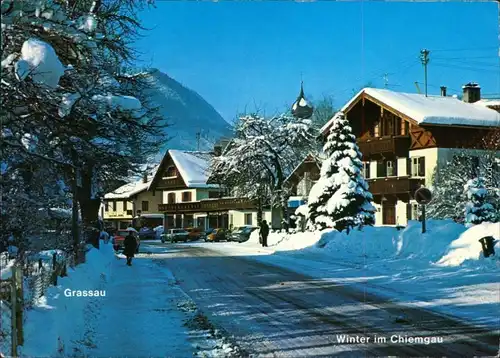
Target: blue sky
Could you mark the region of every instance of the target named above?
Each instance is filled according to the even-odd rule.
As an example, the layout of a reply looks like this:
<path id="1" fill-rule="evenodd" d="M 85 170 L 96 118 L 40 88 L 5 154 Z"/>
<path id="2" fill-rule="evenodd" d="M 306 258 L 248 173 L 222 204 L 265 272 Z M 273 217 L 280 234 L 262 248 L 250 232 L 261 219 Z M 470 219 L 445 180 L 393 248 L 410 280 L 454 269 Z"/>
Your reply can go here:
<path id="1" fill-rule="evenodd" d="M 324 95 L 333 96 L 335 105 L 340 108 L 352 95 L 353 89 L 358 89 L 369 81 L 378 87 L 385 87 L 384 74 L 388 74 L 388 88 L 400 91 L 416 92 L 415 81 L 424 82 L 424 71 L 419 59 L 420 49 L 427 48 L 431 51 L 428 75 L 429 93 L 439 94 L 439 85 L 449 86 L 448 94 L 460 93 L 462 84 L 472 81 L 479 82 L 484 94 L 500 93 L 500 72 L 498 52 L 498 8 L 496 3 L 444 2 L 431 3 L 341 2 L 324 1 L 308 3 L 285 1 L 221 2 L 157 1 L 156 6 L 139 14 L 143 24 L 149 29 L 135 47 L 142 53 L 141 64 L 157 68 L 196 91 L 217 109 L 226 120 L 230 121 L 239 113 L 259 108 L 269 114 L 281 111 L 293 102 L 298 94 L 302 75 L 306 94 L 309 98 L 319 99 Z"/>

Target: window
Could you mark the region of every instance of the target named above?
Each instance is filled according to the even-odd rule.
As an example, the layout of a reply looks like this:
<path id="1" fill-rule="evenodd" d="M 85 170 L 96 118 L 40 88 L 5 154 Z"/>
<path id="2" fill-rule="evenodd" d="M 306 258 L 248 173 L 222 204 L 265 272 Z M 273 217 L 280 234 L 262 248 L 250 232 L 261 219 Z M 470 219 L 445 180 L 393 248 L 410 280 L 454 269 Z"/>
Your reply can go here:
<path id="1" fill-rule="evenodd" d="M 167 196 L 167 202 L 168 204 L 172 204 L 176 202 L 176 200 L 175 193 L 169 193 Z"/>
<path id="2" fill-rule="evenodd" d="M 208 196 L 210 198 L 218 198 L 219 196 L 219 192 L 217 191 L 209 191 Z"/>
<path id="3" fill-rule="evenodd" d="M 177 176 L 177 172 L 175 166 L 172 166 L 168 167 L 165 173 L 166 177 L 175 177 Z"/>
<path id="4" fill-rule="evenodd" d="M 117 202 L 115 201 L 112 202 L 113 207 L 113 211 L 115 211 L 116 213 L 117 209 Z"/>
<path id="5" fill-rule="evenodd" d="M 183 202 L 187 202 L 191 201 L 191 195 L 192 193 L 188 191 L 182 193 L 182 200 Z"/>
<path id="6" fill-rule="evenodd" d="M 416 157 L 412 158 L 412 168 L 411 175 L 414 176 L 424 177 L 425 175 L 425 157 Z"/>
<path id="7" fill-rule="evenodd" d="M 387 136 L 392 135 L 393 133 L 394 128 L 393 127 L 393 120 L 394 120 L 392 115 L 388 115 L 385 119 L 384 128 L 384 135 Z"/>
<path id="8" fill-rule="evenodd" d="M 404 120 L 401 121 L 403 121 L 401 127 L 401 135 L 408 135 L 409 133 L 409 122 L 408 122 Z"/>
<path id="9" fill-rule="evenodd" d="M 124 200 L 123 203 L 123 211 L 127 211 L 127 201 Z"/>
<path id="10" fill-rule="evenodd" d="M 189 214 L 185 214 L 184 217 L 184 227 L 193 227 L 194 225 L 194 216 Z"/>
<path id="11" fill-rule="evenodd" d="M 250 213 L 246 214 L 245 215 L 245 225 L 252 225 L 252 214 Z"/>
<path id="12" fill-rule="evenodd" d="M 387 168 L 384 162 L 382 161 L 377 161 L 377 170 L 376 177 L 386 177 L 387 175 L 387 171 L 386 173 Z"/>
<path id="13" fill-rule="evenodd" d="M 407 205 L 407 219 L 410 220 L 419 220 L 420 213 L 419 212 L 419 207 L 417 203 L 410 203 L 408 204 Z"/>
<path id="14" fill-rule="evenodd" d="M 386 161 L 386 175 L 389 176 L 394 176 L 394 162 L 392 161 Z"/>
<path id="15" fill-rule="evenodd" d="M 105 202 L 104 205 L 105 211 L 108 212 L 109 210 L 109 202 Z"/>
<path id="16" fill-rule="evenodd" d="M 149 211 L 149 202 L 147 201 L 142 201 L 141 208 L 142 208 L 142 212 L 147 211 L 145 212 Z"/>
<path id="17" fill-rule="evenodd" d="M 415 203 L 411 205 L 411 210 L 412 220 L 420 220 L 420 217 L 419 208 L 418 204 Z"/>
<path id="18" fill-rule="evenodd" d="M 380 135 L 380 122 L 377 122 L 374 127 L 374 137 L 379 137 Z"/>
<path id="19" fill-rule="evenodd" d="M 369 179 L 370 177 L 370 162 L 363 162 L 363 175 L 365 179 Z"/>

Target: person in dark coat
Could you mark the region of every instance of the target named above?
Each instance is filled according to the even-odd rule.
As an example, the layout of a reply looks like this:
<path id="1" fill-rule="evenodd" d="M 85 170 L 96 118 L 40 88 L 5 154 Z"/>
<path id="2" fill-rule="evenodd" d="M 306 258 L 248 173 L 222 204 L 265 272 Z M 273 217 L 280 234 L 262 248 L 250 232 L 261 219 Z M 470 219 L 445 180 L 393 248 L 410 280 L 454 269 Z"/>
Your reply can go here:
<path id="1" fill-rule="evenodd" d="M 134 257 L 137 247 L 137 242 L 136 238 L 131 231 L 130 231 L 128 235 L 125 237 L 124 242 L 124 249 L 123 253 L 127 258 L 127 265 L 130 266 L 132 265 L 132 258 Z"/>
<path id="2" fill-rule="evenodd" d="M 266 221 L 267 220 L 263 220 L 261 224 L 260 231 L 260 235 L 262 239 L 262 246 L 264 247 L 268 247 L 267 240 L 269 232 L 269 227 Z"/>

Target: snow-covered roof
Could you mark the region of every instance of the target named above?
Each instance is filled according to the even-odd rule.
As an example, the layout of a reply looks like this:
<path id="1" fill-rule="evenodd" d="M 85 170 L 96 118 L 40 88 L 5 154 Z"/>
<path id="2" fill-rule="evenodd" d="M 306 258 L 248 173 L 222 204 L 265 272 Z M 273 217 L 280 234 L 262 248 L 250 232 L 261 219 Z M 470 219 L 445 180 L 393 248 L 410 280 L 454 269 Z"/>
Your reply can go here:
<path id="1" fill-rule="evenodd" d="M 500 126 L 500 113 L 483 105 L 467 103 L 453 97 L 433 96 L 426 96 L 421 94 L 396 92 L 385 89 L 368 88 L 364 88 L 347 103 L 344 106 L 341 110 L 344 111 L 350 107 L 363 93 L 383 103 L 387 106 L 401 113 L 414 120 L 419 124 L 478 126 L 487 126 L 489 127 Z M 331 120 L 320 131 L 325 132 L 331 125 Z"/>
<path id="2" fill-rule="evenodd" d="M 125 184 L 114 191 L 110 193 L 105 194 L 104 199 L 127 199 L 134 195 L 139 193 L 147 189 L 149 185 L 150 181 L 144 184 L 142 180 L 132 183 Z"/>
<path id="3" fill-rule="evenodd" d="M 489 107 L 500 107 L 500 99 L 482 99 L 475 103 L 477 105 Z"/>
<path id="4" fill-rule="evenodd" d="M 218 185 L 211 184 L 207 184 L 209 177 L 209 170 L 212 153 L 208 152 L 194 152 L 178 150 L 169 150 L 168 152 L 184 181 L 187 187 L 199 188 L 206 187 L 218 187 Z"/>
<path id="5" fill-rule="evenodd" d="M 118 188 L 112 192 L 105 194 L 104 199 L 128 199 L 134 195 L 138 194 L 143 191 L 147 190 L 154 177 L 159 166 L 156 167 L 148 177 L 150 178 L 145 184 L 143 179 L 130 183 L 124 185 Z"/>

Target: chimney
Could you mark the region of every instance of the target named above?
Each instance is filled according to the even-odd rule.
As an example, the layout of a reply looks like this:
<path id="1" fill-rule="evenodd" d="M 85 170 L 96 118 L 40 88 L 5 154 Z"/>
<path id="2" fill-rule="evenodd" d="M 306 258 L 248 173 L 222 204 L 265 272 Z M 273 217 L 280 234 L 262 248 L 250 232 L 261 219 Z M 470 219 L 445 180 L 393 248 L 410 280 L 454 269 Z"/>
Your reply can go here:
<path id="1" fill-rule="evenodd" d="M 477 83 L 471 82 L 462 87 L 463 89 L 463 101 L 467 103 L 474 103 L 480 100 L 481 98 L 480 91 L 480 87 Z"/>
<path id="2" fill-rule="evenodd" d="M 447 88 L 446 86 L 442 86 L 440 87 L 441 91 L 441 96 L 446 97 L 447 95 Z"/>
<path id="3" fill-rule="evenodd" d="M 148 181 L 148 177 L 147 173 L 143 175 L 143 183 L 147 183 Z"/>

